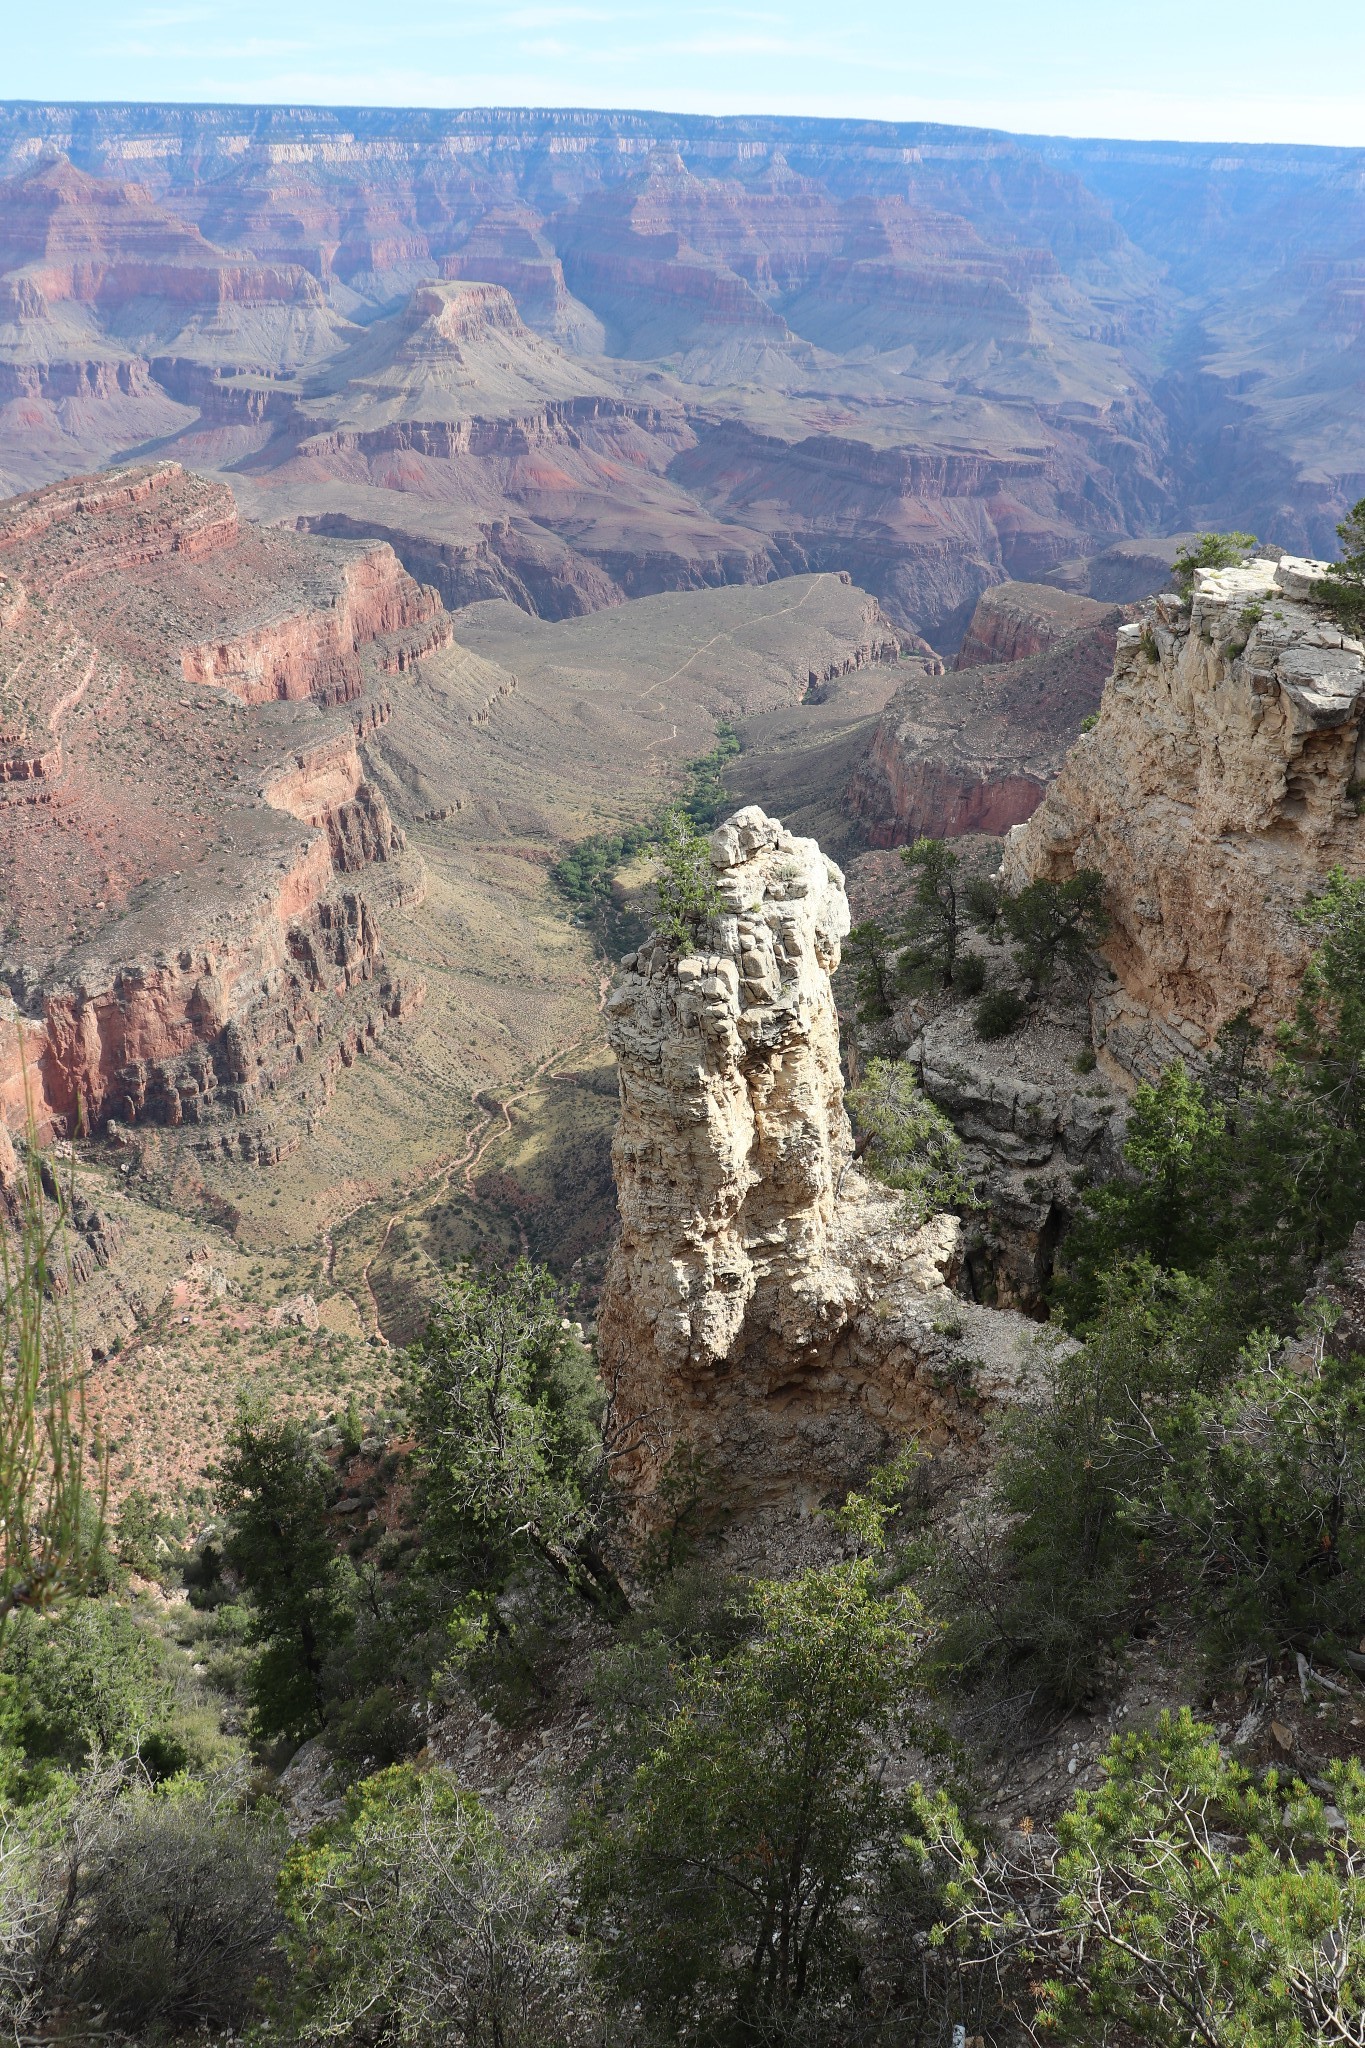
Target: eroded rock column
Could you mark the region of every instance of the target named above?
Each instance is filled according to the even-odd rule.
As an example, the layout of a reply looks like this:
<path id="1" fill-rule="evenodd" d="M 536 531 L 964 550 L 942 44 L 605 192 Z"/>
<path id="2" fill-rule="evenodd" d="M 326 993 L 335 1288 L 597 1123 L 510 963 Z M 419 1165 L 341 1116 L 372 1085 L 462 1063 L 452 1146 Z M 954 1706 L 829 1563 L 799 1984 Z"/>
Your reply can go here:
<path id="1" fill-rule="evenodd" d="M 838 1020 L 830 981 L 850 919 L 841 874 L 817 847 L 751 806 L 711 835 L 711 860 L 722 907 L 695 951 L 683 953 L 656 935 L 628 959 L 607 1004 L 608 1035 L 619 1065 L 621 1112 L 612 1154 L 623 1228 L 607 1272 L 598 1326 L 601 1365 L 641 1443 L 629 1477 L 645 1502 L 675 1445 L 698 1448 L 737 1499 L 810 1502 L 847 1481 L 908 1429 L 946 1430 L 956 1401 L 933 1377 L 968 1336 L 986 1377 L 1008 1378 L 1018 1367 L 1015 1321 L 958 1301 L 949 1289 L 961 1228 L 951 1215 L 912 1228 L 901 1199 L 869 1183 L 855 1163 L 840 1074 Z"/>

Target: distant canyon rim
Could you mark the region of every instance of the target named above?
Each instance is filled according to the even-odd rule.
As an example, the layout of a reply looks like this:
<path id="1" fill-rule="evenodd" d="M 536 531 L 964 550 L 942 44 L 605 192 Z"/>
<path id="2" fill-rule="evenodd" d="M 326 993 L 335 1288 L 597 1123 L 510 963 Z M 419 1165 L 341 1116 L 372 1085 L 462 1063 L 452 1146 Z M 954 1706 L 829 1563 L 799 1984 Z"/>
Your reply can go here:
<path id="1" fill-rule="evenodd" d="M 1332 551 L 1334 522 L 1365 488 L 1365 424 L 1358 398 L 1365 295 L 1360 151 L 1078 142 L 936 126 L 532 110 L 458 112 L 9 104 L 0 114 L 0 477 L 15 491 L 134 453 L 162 452 L 226 477 L 253 518 L 391 542 L 409 570 L 453 604 L 501 595 L 552 618 L 655 592 L 840 569 L 876 596 L 894 623 L 952 652 L 983 588 L 1006 577 L 1030 580 L 1138 534 L 1238 525 L 1312 555 Z"/>

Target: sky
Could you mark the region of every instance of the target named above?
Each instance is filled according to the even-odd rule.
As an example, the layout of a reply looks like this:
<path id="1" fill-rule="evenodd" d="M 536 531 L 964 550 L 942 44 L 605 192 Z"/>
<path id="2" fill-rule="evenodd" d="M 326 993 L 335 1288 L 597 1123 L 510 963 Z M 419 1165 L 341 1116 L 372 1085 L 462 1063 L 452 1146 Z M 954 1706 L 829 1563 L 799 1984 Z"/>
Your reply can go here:
<path id="1" fill-rule="evenodd" d="M 0 0 L 0 99 L 210 101 L 405 106 L 565 106 L 942 121 L 1066 135 L 1365 145 L 1365 0 L 1317 0 L 1313 8 L 1288 9 L 1282 0 L 1120 0 L 792 0 L 786 5 L 664 4 L 659 0 L 263 0 Z"/>

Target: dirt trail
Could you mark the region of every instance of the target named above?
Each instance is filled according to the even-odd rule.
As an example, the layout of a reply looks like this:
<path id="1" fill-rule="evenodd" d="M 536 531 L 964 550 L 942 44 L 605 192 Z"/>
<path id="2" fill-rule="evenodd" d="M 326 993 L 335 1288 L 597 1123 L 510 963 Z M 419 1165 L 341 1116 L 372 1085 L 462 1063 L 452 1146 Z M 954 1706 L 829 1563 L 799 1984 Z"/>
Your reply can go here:
<path id="1" fill-rule="evenodd" d="M 468 1133 L 461 1151 L 454 1159 L 441 1160 L 426 1171 L 389 1215 L 381 1239 L 364 1263 L 360 1280 L 369 1299 L 372 1334 L 383 1336 L 379 1305 L 370 1277 L 372 1269 L 385 1252 L 395 1227 L 428 1198 L 435 1187 L 459 1176 L 468 1199 L 480 1201 L 475 1179 L 479 1164 L 492 1144 L 513 1131 L 512 1113 L 561 1061 L 569 1059 L 596 1036 L 595 1027 L 565 1046 L 555 1048 L 539 1061 L 517 1089 L 503 1098 L 492 1098 L 492 1107 L 485 1107 L 486 1091 L 477 1091 L 472 1099 L 482 1113 L 480 1122 Z M 330 1278 L 335 1264 L 334 1226 L 323 1234 L 327 1250 L 326 1272 Z M 611 983 L 611 976 L 599 973 L 597 1011 L 600 1017 Z M 515 1219 L 523 1254 L 530 1250 L 523 1222 Z M 360 1203 L 341 1222 L 349 1222 L 371 1203 Z"/>
<path id="2" fill-rule="evenodd" d="M 663 690 L 685 672 L 699 656 L 720 641 L 733 639 L 737 629 L 723 629 L 695 648 L 685 661 L 669 675 L 652 681 L 630 701 L 637 704 L 654 692 Z M 817 588 L 833 572 L 819 572 L 812 580 L 798 600 L 761 615 L 758 621 L 750 620 L 745 624 L 763 623 L 801 609 Z"/>

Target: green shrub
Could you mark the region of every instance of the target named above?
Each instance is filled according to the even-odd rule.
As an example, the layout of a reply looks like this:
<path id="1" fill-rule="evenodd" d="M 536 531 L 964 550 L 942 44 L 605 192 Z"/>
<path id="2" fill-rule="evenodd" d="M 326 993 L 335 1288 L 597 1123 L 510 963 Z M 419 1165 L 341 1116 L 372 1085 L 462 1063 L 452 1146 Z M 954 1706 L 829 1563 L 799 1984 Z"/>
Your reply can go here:
<path id="1" fill-rule="evenodd" d="M 34 1760 L 49 1760 L 76 1770 L 92 1756 L 118 1761 L 139 1759 L 158 1776 L 182 1768 L 186 1754 L 176 1732 L 176 1690 L 164 1642 L 117 1599 L 77 1599 L 55 1615 L 16 1615 L 6 1649 L 6 1668 L 19 1712 L 19 1733 L 24 1751 Z"/>
<path id="2" fill-rule="evenodd" d="M 978 1003 L 972 1018 L 977 1036 L 987 1041 L 996 1041 L 1010 1035 L 1021 1027 L 1028 1017 L 1028 1004 L 1017 990 L 1005 988 L 994 991 Z"/>
<path id="3" fill-rule="evenodd" d="M 712 921 L 722 913 L 723 904 L 710 858 L 709 842 L 681 806 L 672 806 L 662 814 L 659 828 L 655 923 L 667 942 L 682 950 L 702 942 Z"/>
<path id="4" fill-rule="evenodd" d="M 86 1474 L 84 1384 L 71 1305 L 73 1299 L 64 1190 L 38 1144 L 30 1105 L 27 1139 L 17 1183 L 9 1195 L 10 1217 L 0 1217 L 0 1530 L 0 1629 L 14 1610 L 43 1605 L 97 1581 L 105 1561 L 104 1501 L 106 1472 L 101 1460 L 94 1485 Z"/>
<path id="5" fill-rule="evenodd" d="M 941 840 L 922 837 L 901 852 L 902 863 L 915 878 L 911 903 L 902 921 L 901 985 L 909 989 L 954 987 L 961 933 L 961 915 L 956 878 L 959 857 Z"/>
<path id="6" fill-rule="evenodd" d="M 1103 1683 L 1149 1593 L 1155 1562 L 1143 1548 L 1153 1534 L 1140 1503 L 1155 1504 L 1169 1469 L 1162 1434 L 1172 1414 L 1182 1419 L 1196 1384 L 1236 1358 L 1220 1335 L 1219 1303 L 1206 1288 L 1146 1268 L 1108 1281 L 1101 1311 L 1083 1348 L 1052 1337 L 1040 1344 L 1038 1398 L 1005 1421 L 988 1505 L 952 1540 L 935 1604 L 951 1620 L 942 1650 L 945 1660 L 972 1675 L 1007 1675 L 1011 1689 L 1027 1688 L 1069 1707 Z"/>
<path id="7" fill-rule="evenodd" d="M 870 1061 L 860 1082 L 848 1092 L 847 1103 L 857 1131 L 865 1141 L 865 1161 L 872 1174 L 885 1185 L 903 1192 L 908 1220 L 918 1225 L 942 1210 L 971 1206 L 975 1197 L 966 1173 L 962 1143 L 946 1118 L 921 1090 L 908 1063 L 881 1059 Z"/>
<path id="8" fill-rule="evenodd" d="M 328 1665 L 354 1628 L 351 1581 L 330 1537 L 325 1516 L 333 1482 L 305 1424 L 295 1418 L 275 1419 L 261 1405 L 242 1400 L 218 1476 L 218 1502 L 229 1527 L 223 1556 L 251 1595 L 254 1652 L 249 1685 L 253 1722 L 259 1736 L 300 1739 L 322 1727 L 329 1710 Z"/>
<path id="9" fill-rule="evenodd" d="M 986 962 L 979 954 L 960 957 L 955 974 L 955 989 L 960 996 L 969 999 L 980 995 L 985 988 L 988 976 Z"/>
<path id="10" fill-rule="evenodd" d="M 78 1904 L 60 1944 L 55 1984 L 65 1997 L 101 2009 L 116 2026 L 133 2033 L 238 2030 L 253 2014 L 262 1980 L 278 1973 L 273 1944 L 283 1922 L 275 1896 L 276 1877 L 288 1839 L 281 1815 L 270 1809 L 244 1813 L 222 1785 L 180 1782 L 154 1792 L 128 1792 L 116 1805 L 103 1836 L 80 1866 Z"/>
<path id="11" fill-rule="evenodd" d="M 1223 1273 L 1225 1300 L 1241 1337 L 1263 1324 L 1287 1333 L 1322 1261 L 1342 1248 L 1365 1203 L 1365 885 L 1336 869 L 1300 915 L 1317 942 L 1294 1018 L 1279 1033 L 1276 1059 L 1264 1064 L 1256 1033 L 1245 1017 L 1232 1019 L 1200 1078 L 1175 1063 L 1156 1086 L 1139 1086 L 1129 1115 L 1124 1174 L 1080 1196 L 1078 1218 L 1061 1247 L 1056 1297 L 1072 1327 L 1082 1327 L 1093 1312 L 1104 1274 L 1139 1256 L 1189 1273 Z"/>
<path id="12" fill-rule="evenodd" d="M 417 1443 L 426 1544 L 450 1573 L 482 1630 L 504 1632 L 508 1623 L 498 1599 L 510 1586 L 548 1577 L 611 1617 L 625 1611 L 625 1598 L 600 1544 L 609 1498 L 602 1432 L 605 1399 L 589 1356 L 562 1318 L 557 1285 L 549 1272 L 523 1260 L 504 1274 L 446 1276 L 429 1328 L 409 1354 L 409 1407 Z"/>
<path id="13" fill-rule="evenodd" d="M 1336 527 L 1342 544 L 1342 557 L 1329 568 L 1328 575 L 1315 594 L 1344 627 L 1357 636 L 1365 631 L 1365 497 L 1356 503 L 1347 519 Z"/>
<path id="14" fill-rule="evenodd" d="M 993 943 L 999 943 L 1002 933 L 1003 890 L 998 876 L 973 875 L 964 884 L 963 899 L 964 908 L 969 921 Z"/>
<path id="15" fill-rule="evenodd" d="M 583 1946 L 565 1927 L 564 1872 L 530 1844 L 505 1839 L 486 1810 L 444 1771 L 399 1766 L 367 1779 L 348 1793 L 344 1816 L 292 1851 L 283 1871 L 280 1892 L 287 1918 L 286 1951 L 293 1970 L 293 2032 L 304 2043 L 369 2044 L 382 2039 L 417 2048 L 605 2048 L 608 2040 Z"/>
<path id="16" fill-rule="evenodd" d="M 1256 536 L 1236 531 L 1226 534 L 1211 532 L 1199 533 L 1193 547 L 1181 547 L 1173 563 L 1173 577 L 1182 595 L 1188 599 L 1192 594 L 1196 572 L 1206 569 L 1217 569 L 1241 564 L 1256 544 Z"/>
<path id="17" fill-rule="evenodd" d="M 886 1021 L 893 1015 L 895 1006 L 895 979 L 888 953 L 888 935 L 875 919 L 866 919 L 853 926 L 843 946 L 843 957 L 848 966 L 853 984 L 856 1016 L 859 1024 L 872 1025 Z"/>
<path id="18" fill-rule="evenodd" d="M 1351 2041 L 1359 2029 L 1365 1968 L 1365 1775 L 1357 1759 L 1329 1764 L 1316 1792 L 1272 1769 L 1261 1780 L 1222 1753 L 1213 1733 L 1184 1711 L 1161 1715 L 1154 1730 L 1117 1738 L 1108 1747 L 1100 1789 L 1079 1793 L 1057 1825 L 1054 1841 L 1031 1839 L 1025 1853 L 1004 1854 L 974 1845 L 945 1800 L 924 1808 L 921 1822 L 952 1874 L 950 1909 L 935 1938 L 970 1948 L 1013 1980 L 1024 2037 L 1082 2043 L 1142 2041 L 1159 2048 L 1284 2048 Z"/>
<path id="19" fill-rule="evenodd" d="M 1002 920 L 1014 944 L 1015 963 L 1020 974 L 1034 989 L 1051 984 L 1060 968 L 1084 979 L 1093 971 L 1094 952 L 1108 931 L 1108 919 L 1103 906 L 1103 877 L 1096 871 L 1083 868 L 1064 880 L 1038 879 L 1002 900 Z"/>
<path id="20" fill-rule="evenodd" d="M 907 1804 L 887 1786 L 886 1757 L 919 1734 L 910 1707 L 922 1627 L 917 1607 L 905 1590 L 881 1590 L 876 1557 L 862 1556 L 754 1587 L 748 1599 L 753 1631 L 722 1655 L 703 1651 L 670 1668 L 668 1696 L 642 1712 L 634 1701 L 603 1730 L 598 1777 L 583 1822 L 583 1903 L 616 1986 L 662 2024 L 667 2040 L 797 2039 L 786 2031 L 827 1986 L 852 1981 L 867 1907 L 901 1856 Z"/>

